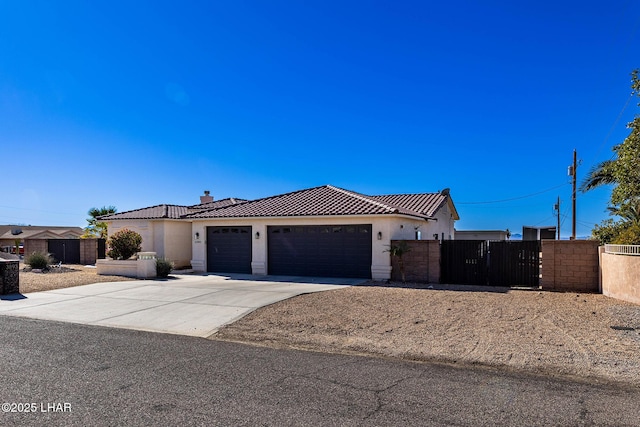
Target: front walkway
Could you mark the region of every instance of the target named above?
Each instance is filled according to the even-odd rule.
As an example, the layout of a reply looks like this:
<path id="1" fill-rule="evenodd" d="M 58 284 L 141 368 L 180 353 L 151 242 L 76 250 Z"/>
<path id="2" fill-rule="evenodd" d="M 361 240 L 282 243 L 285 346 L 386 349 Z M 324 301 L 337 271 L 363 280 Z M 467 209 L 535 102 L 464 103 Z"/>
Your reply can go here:
<path id="1" fill-rule="evenodd" d="M 42 292 L 4 296 L 0 301 L 0 315 L 15 316 L 75 323 L 203 337 L 213 334 L 222 326 L 235 321 L 260 307 L 302 294 L 337 289 L 360 283 L 365 280 L 352 279 L 315 278 L 237 275 L 176 275 L 167 280 L 145 280 L 101 283 Z"/>

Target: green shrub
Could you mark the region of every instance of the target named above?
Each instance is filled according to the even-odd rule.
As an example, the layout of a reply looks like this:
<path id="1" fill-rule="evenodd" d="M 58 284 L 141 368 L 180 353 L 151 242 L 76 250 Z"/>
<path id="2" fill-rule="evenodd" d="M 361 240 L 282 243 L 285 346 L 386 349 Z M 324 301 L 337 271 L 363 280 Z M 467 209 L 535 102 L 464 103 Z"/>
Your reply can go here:
<path id="1" fill-rule="evenodd" d="M 27 256 L 25 260 L 25 264 L 29 265 L 33 269 L 47 269 L 49 264 L 51 264 L 53 261 L 49 254 L 40 252 L 34 252 Z"/>
<path id="2" fill-rule="evenodd" d="M 174 263 L 170 261 L 163 258 L 158 258 L 156 261 L 156 273 L 158 277 L 167 278 L 170 273 L 174 267 Z"/>
<path id="3" fill-rule="evenodd" d="M 618 234 L 613 240 L 613 244 L 630 245 L 640 245 L 640 223 L 631 223 Z"/>
<path id="4" fill-rule="evenodd" d="M 128 259 L 141 250 L 142 239 L 141 235 L 131 230 L 126 229 L 122 229 L 111 236 L 107 242 L 110 249 L 106 254 L 114 260 L 121 259 L 125 260 Z"/>

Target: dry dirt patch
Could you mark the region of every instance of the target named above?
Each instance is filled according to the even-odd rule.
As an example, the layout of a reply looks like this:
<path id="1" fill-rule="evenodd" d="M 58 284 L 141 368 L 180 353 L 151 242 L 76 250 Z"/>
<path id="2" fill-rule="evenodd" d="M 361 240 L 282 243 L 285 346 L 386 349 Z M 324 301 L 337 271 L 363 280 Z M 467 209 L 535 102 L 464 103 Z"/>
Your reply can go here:
<path id="1" fill-rule="evenodd" d="M 19 288 L 21 293 L 26 293 L 44 291 L 77 286 L 101 282 L 127 281 L 132 279 L 120 276 L 110 276 L 98 275 L 95 268 L 87 266 L 77 265 L 65 265 L 60 268 L 52 268 L 47 272 L 38 273 L 38 272 L 25 271 L 25 265 L 21 263 L 19 275 Z"/>
<path id="2" fill-rule="evenodd" d="M 211 338 L 324 351 L 371 354 L 413 360 L 426 360 L 505 367 L 521 370 L 623 381 L 640 387 L 640 306 L 626 303 L 600 295 L 483 288 L 472 291 L 443 286 L 432 289 L 424 289 L 372 286 L 357 286 L 344 289 L 304 295 L 265 307 L 222 329 Z"/>

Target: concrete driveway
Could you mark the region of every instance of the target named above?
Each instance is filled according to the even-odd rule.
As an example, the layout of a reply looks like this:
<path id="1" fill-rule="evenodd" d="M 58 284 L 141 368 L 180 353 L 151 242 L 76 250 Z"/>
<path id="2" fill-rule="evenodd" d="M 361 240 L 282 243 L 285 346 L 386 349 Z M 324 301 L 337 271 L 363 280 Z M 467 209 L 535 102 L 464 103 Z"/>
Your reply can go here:
<path id="1" fill-rule="evenodd" d="M 29 294 L 4 296 L 0 300 L 0 315 L 15 316 L 84 324 L 204 337 L 211 335 L 224 325 L 235 321 L 258 308 L 301 294 L 338 289 L 363 282 L 363 279 L 344 279 L 270 276 L 259 277 L 247 275 L 174 275 L 168 280 L 145 280 L 101 283 Z"/>

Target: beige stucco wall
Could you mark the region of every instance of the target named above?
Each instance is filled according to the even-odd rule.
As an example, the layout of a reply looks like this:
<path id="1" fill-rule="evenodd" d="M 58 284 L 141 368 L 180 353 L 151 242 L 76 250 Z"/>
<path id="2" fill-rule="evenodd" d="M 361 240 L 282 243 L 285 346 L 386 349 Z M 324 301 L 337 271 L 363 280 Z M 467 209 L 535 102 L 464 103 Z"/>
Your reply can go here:
<path id="1" fill-rule="evenodd" d="M 136 232 L 140 234 L 142 238 L 142 251 L 151 251 L 159 253 L 155 248 L 154 235 L 153 228 L 154 230 L 153 222 L 148 220 L 120 220 L 116 221 L 111 221 L 107 222 L 108 237 L 123 229 L 128 229 Z"/>
<path id="2" fill-rule="evenodd" d="M 192 227 L 190 222 L 182 221 L 154 221 L 154 233 L 156 245 L 162 248 L 161 252 L 154 250 L 158 255 L 158 257 L 165 258 L 173 262 L 176 268 L 189 266 L 192 256 L 192 237 L 191 233 Z"/>
<path id="3" fill-rule="evenodd" d="M 619 255 L 606 253 L 601 253 L 602 291 L 604 295 L 614 298 L 619 299 L 637 304 L 640 304 L 640 256 Z"/>
<path id="4" fill-rule="evenodd" d="M 388 280 L 391 276 L 391 263 L 389 253 L 384 251 L 388 249 L 391 240 L 414 240 L 417 226 L 421 232 L 423 240 L 432 240 L 435 233 L 440 236 L 444 231 L 446 239 L 453 232 L 453 223 L 449 213 L 439 221 L 426 221 L 404 216 L 371 216 L 297 217 L 249 219 L 240 218 L 236 219 L 194 220 L 192 225 L 191 236 L 194 236 L 191 265 L 197 271 L 206 271 L 206 226 L 252 226 L 252 270 L 253 274 L 263 275 L 268 273 L 267 256 L 267 227 L 281 225 L 331 225 L 372 224 L 372 277 L 377 280 Z M 260 239 L 255 238 L 256 232 L 260 232 Z M 382 233 L 382 238 L 378 240 L 378 232 Z M 200 239 L 194 239 L 197 232 Z"/>
<path id="5" fill-rule="evenodd" d="M 165 258 L 173 262 L 177 268 L 189 266 L 192 255 L 192 244 L 191 223 L 183 220 L 119 220 L 107 222 L 109 236 L 125 228 L 136 232 L 140 234 L 142 238 L 142 251 L 147 252 L 155 252 L 159 258 Z"/>

